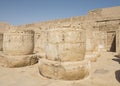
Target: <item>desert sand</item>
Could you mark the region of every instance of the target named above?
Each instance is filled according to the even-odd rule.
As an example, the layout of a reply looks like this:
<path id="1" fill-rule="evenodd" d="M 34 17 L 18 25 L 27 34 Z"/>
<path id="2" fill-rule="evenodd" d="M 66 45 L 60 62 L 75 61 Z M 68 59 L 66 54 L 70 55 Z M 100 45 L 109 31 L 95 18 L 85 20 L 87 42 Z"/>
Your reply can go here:
<path id="1" fill-rule="evenodd" d="M 120 57 L 119 59 L 116 55 L 116 53 L 110 52 L 101 52 L 101 56 L 97 58 L 97 61 L 95 62 L 91 62 L 91 67 L 90 76 L 82 80 L 67 81 L 63 80 L 59 80 L 49 79 L 44 77 L 39 74 L 38 65 L 38 64 L 33 65 L 24 67 L 16 68 L 8 68 L 0 66 L 0 86 L 120 86 Z"/>

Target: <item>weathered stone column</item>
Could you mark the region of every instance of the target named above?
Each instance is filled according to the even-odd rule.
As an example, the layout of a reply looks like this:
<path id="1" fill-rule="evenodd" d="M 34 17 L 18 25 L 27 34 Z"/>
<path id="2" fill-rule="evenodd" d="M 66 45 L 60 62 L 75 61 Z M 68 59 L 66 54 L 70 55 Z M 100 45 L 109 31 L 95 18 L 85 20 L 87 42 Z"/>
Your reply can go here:
<path id="1" fill-rule="evenodd" d="M 89 72 L 90 66 L 89 62 L 84 59 L 85 53 L 85 30 L 81 29 L 65 28 L 57 28 L 53 29 L 47 30 L 47 43 L 45 51 L 46 53 L 46 58 L 40 59 L 39 62 L 39 68 L 40 74 L 46 77 L 56 79 L 73 80 L 83 79 L 84 78 L 89 75 Z"/>
<path id="2" fill-rule="evenodd" d="M 33 64 L 37 62 L 37 57 L 33 54 L 34 46 L 34 31 L 28 30 L 12 30 L 4 33 L 3 44 L 3 50 L 5 58 L 7 58 L 7 63 L 8 61 L 7 66 L 10 67 L 19 67 Z"/>
<path id="3" fill-rule="evenodd" d="M 4 36 L 3 40 L 4 38 L 3 43 L 4 41 L 3 47 L 3 51 L 5 54 L 12 55 L 25 55 L 32 54 L 34 49 L 34 32 L 32 31 L 17 31 L 15 32 L 6 32 L 5 31 Z"/>
<path id="4" fill-rule="evenodd" d="M 45 55 L 45 51 L 47 40 L 47 32 L 44 30 L 42 30 L 38 32 L 35 34 L 35 52 L 39 53 L 42 58 L 45 58 L 46 54 Z"/>
<path id="5" fill-rule="evenodd" d="M 92 21 L 85 21 L 85 23 L 83 25 L 84 28 L 86 28 L 86 54 L 85 58 L 88 59 L 92 62 L 93 62 L 97 61 L 97 57 L 99 56 L 98 48 L 98 44 L 99 38 L 98 40 L 99 31 L 98 31 L 96 27 L 95 29 L 96 23 L 95 22 L 91 20 Z"/>

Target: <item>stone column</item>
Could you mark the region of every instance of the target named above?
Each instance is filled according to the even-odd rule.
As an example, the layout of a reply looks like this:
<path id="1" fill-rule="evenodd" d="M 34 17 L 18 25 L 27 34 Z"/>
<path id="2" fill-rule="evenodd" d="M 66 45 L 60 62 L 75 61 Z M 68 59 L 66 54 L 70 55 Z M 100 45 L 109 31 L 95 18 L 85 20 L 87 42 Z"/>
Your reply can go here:
<path id="1" fill-rule="evenodd" d="M 47 43 L 45 51 L 46 53 L 46 58 L 40 59 L 39 62 L 39 68 L 40 74 L 46 77 L 56 79 L 73 80 L 83 79 L 84 78 L 88 76 L 89 74 L 90 65 L 89 62 L 84 59 L 86 49 L 85 51 L 85 30 L 81 29 L 69 28 L 56 28 L 54 29 L 47 30 Z"/>
<path id="2" fill-rule="evenodd" d="M 25 55 L 32 54 L 34 49 L 34 32 L 32 31 L 17 31 L 15 32 L 5 32 L 4 34 L 4 38 L 3 43 L 4 41 L 3 47 L 3 51 L 5 54 L 12 55 Z"/>
<path id="3" fill-rule="evenodd" d="M 33 54 L 34 46 L 34 31 L 28 30 L 12 30 L 4 33 L 3 44 L 3 50 L 5 58 L 7 58 L 7 62 L 8 62 L 7 66 L 10 67 L 19 67 L 33 64 L 37 62 L 37 57 Z"/>
<path id="4" fill-rule="evenodd" d="M 96 27 L 96 22 L 92 21 L 85 21 L 87 22 L 83 23 L 83 27 L 86 28 L 86 53 L 85 58 L 91 60 L 89 61 L 93 62 L 97 61 L 97 57 L 99 56 L 98 47 L 98 43 L 99 39 L 97 38 L 98 36 L 96 35 L 100 35 L 97 33 L 99 32 Z"/>

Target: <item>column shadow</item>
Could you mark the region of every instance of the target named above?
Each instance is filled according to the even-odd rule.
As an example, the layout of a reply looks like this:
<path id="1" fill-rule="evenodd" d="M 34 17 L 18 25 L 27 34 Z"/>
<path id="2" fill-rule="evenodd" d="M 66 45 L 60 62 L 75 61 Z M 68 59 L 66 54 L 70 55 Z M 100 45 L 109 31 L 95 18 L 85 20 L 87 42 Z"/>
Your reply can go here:
<path id="1" fill-rule="evenodd" d="M 112 59 L 112 60 L 118 62 L 120 65 L 120 57 L 117 55 L 114 56 L 117 57 Z"/>
<path id="2" fill-rule="evenodd" d="M 116 80 L 120 83 L 120 70 L 116 70 L 118 71 L 115 71 L 115 76 Z"/>
<path id="3" fill-rule="evenodd" d="M 116 35 L 115 35 L 112 42 L 110 49 L 110 52 L 116 52 Z"/>

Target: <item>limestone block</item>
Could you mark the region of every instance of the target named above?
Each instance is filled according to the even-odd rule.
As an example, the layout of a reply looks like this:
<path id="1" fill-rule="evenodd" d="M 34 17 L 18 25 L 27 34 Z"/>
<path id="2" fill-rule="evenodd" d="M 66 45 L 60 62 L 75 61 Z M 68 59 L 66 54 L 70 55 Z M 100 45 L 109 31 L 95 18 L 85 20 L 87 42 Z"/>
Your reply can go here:
<path id="1" fill-rule="evenodd" d="M 86 39 L 86 48 L 87 52 L 95 51 L 94 50 L 94 46 L 93 39 Z"/>
<path id="2" fill-rule="evenodd" d="M 46 48 L 46 57 L 47 59 L 57 61 L 57 60 L 60 61 L 79 61 L 84 59 L 85 53 L 85 43 L 66 43 L 52 44 L 49 43 Z"/>
<path id="3" fill-rule="evenodd" d="M 65 43 L 61 44 L 63 43 L 59 44 L 58 50 L 58 54 L 60 61 L 80 61 L 84 59 L 85 53 L 85 43 L 84 42 L 82 43 Z"/>
<path id="4" fill-rule="evenodd" d="M 0 66 L 5 67 L 7 66 L 7 58 L 4 58 L 4 57 L 0 55 Z"/>
<path id="5" fill-rule="evenodd" d="M 59 43 L 63 42 L 74 43 L 81 42 L 85 42 L 85 31 L 81 29 L 77 29 L 67 28 L 55 28 L 57 29 L 53 29 L 47 30 L 48 34 L 48 43 Z"/>
<path id="6" fill-rule="evenodd" d="M 120 56 L 120 26 L 119 28 L 116 32 L 116 50 L 118 54 L 119 58 Z"/>
<path id="7" fill-rule="evenodd" d="M 12 55 L 25 55 L 33 53 L 34 47 L 34 32 L 32 31 L 18 31 L 14 32 L 8 32 L 4 33 L 3 46 L 3 50 L 5 54 Z"/>
<path id="8" fill-rule="evenodd" d="M 72 43 L 85 42 L 85 33 L 82 31 L 78 29 L 79 30 L 65 30 L 64 33 L 64 39 L 66 43 Z"/>
<path id="9" fill-rule="evenodd" d="M 0 34 L 0 51 L 4 50 L 3 49 L 3 34 Z"/>
<path id="10" fill-rule="evenodd" d="M 47 30 L 48 35 L 47 37 L 48 39 L 46 47 L 46 58 L 50 60 L 67 61 L 79 61 L 84 59 L 85 51 L 85 33 L 84 33 L 85 31 L 81 29 L 65 28 L 55 28 L 57 29 L 53 29 Z"/>
<path id="11" fill-rule="evenodd" d="M 100 51 L 92 51 L 90 52 L 86 52 L 85 56 L 85 60 L 86 59 L 92 62 L 96 62 L 98 58 L 99 58 L 101 54 Z"/>
<path id="12" fill-rule="evenodd" d="M 6 66 L 8 67 L 12 67 L 10 68 L 15 67 L 22 67 L 30 65 L 32 65 L 38 62 L 38 56 L 36 55 L 30 55 L 16 56 L 10 56 L 6 55 L 3 57 L 7 59 L 7 62 Z"/>
<path id="13" fill-rule="evenodd" d="M 95 16 L 96 17 L 100 17 L 98 16 L 103 17 L 119 17 L 120 12 L 119 8 L 120 10 L 120 6 L 116 6 L 114 7 L 106 8 L 98 9 L 90 11 L 88 15 L 91 17 Z"/>
<path id="14" fill-rule="evenodd" d="M 40 53 L 42 55 L 40 56 L 44 58 L 46 56 L 45 51 L 47 43 L 47 32 L 43 31 L 38 32 L 40 33 L 35 33 L 35 45 L 34 52 L 36 53 Z"/>
<path id="15" fill-rule="evenodd" d="M 46 58 L 52 60 L 58 60 L 58 44 L 48 44 L 46 47 Z"/>
<path id="16" fill-rule="evenodd" d="M 93 54 L 87 54 L 86 53 L 85 58 L 92 62 L 96 62 L 97 60 L 97 56 L 96 55 L 92 53 Z"/>
<path id="17" fill-rule="evenodd" d="M 12 26 L 9 24 L 4 22 L 0 22 L 0 33 L 4 33 L 5 31 L 10 30 L 8 29 Z"/>
<path id="18" fill-rule="evenodd" d="M 89 75 L 90 67 L 90 63 L 88 61 L 84 60 L 85 61 L 71 62 L 64 62 L 52 61 L 44 59 L 40 59 L 39 62 L 39 68 L 38 66 L 40 74 L 44 76 L 45 77 L 55 79 L 71 80 L 77 80 L 82 79 L 88 76 Z"/>
<path id="19" fill-rule="evenodd" d="M 63 41 L 64 41 L 63 36 L 64 35 L 62 30 L 49 30 L 48 33 L 48 43 L 59 43 Z"/>

